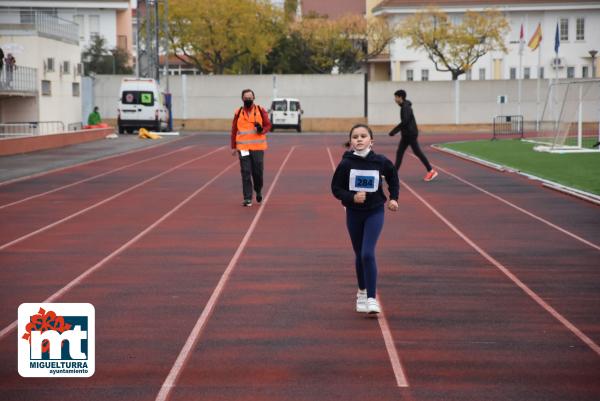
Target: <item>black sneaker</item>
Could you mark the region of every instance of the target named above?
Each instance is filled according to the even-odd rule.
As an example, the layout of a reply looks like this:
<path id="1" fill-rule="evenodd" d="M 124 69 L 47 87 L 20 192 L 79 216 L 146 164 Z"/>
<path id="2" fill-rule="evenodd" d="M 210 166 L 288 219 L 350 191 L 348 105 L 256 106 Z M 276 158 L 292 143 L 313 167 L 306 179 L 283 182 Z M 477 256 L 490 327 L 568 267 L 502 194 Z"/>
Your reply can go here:
<path id="1" fill-rule="evenodd" d="M 242 204 L 243 206 L 247 207 L 251 207 L 252 205 L 252 201 L 250 200 L 244 200 Z"/>
<path id="2" fill-rule="evenodd" d="M 261 203 L 263 199 L 262 193 L 257 193 L 256 195 L 256 199 L 257 203 Z"/>

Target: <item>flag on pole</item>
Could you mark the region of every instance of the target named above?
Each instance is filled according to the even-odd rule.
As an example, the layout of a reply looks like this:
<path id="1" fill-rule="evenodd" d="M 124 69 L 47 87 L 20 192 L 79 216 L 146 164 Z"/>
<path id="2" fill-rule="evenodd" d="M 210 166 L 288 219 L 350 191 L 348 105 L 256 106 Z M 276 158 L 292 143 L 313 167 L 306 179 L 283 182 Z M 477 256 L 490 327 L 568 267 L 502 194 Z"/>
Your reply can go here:
<path id="1" fill-rule="evenodd" d="M 555 36 L 555 40 L 554 49 L 556 54 L 558 54 L 559 50 L 560 43 L 559 28 L 559 24 L 557 23 L 556 27 Z"/>
<path id="2" fill-rule="evenodd" d="M 538 24 L 538 25 L 533 35 L 529 41 L 528 43 L 528 47 L 533 51 L 534 51 L 538 48 L 541 41 L 542 41 L 542 37 L 541 24 Z"/>
<path id="3" fill-rule="evenodd" d="M 524 44 L 524 32 L 523 25 L 522 23 L 520 28 L 519 47 L 519 54 L 521 55 L 523 54 Z"/>

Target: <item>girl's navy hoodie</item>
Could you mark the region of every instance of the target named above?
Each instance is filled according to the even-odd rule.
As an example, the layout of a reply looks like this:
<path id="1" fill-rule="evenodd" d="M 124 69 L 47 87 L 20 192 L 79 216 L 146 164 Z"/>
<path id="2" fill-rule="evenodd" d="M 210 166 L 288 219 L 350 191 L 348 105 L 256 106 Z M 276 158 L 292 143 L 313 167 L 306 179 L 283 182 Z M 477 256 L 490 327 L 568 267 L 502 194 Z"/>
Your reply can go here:
<path id="1" fill-rule="evenodd" d="M 380 176 L 384 176 L 388 184 L 391 199 L 397 200 L 399 195 L 399 180 L 397 172 L 392 162 L 384 156 L 374 153 L 372 150 L 364 157 L 359 156 L 350 151 L 345 152 L 340 163 L 336 169 L 332 179 L 331 188 L 334 196 L 341 201 L 345 207 L 358 210 L 369 210 L 374 209 L 384 204 L 387 199 L 383 191 L 382 184 L 383 180 L 379 180 L 379 186 L 376 192 L 367 192 L 365 203 L 359 204 L 354 202 L 354 195 L 357 191 L 350 190 L 350 172 L 352 169 L 361 170 L 378 170 Z"/>

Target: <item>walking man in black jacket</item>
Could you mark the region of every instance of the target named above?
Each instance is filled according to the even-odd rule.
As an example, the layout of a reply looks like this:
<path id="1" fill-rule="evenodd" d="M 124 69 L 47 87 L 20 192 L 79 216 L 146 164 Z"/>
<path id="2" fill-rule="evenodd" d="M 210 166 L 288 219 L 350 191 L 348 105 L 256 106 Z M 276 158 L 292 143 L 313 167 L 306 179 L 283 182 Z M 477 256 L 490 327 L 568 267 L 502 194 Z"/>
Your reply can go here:
<path id="1" fill-rule="evenodd" d="M 398 171 L 401 165 L 404 153 L 409 145 L 412 149 L 414 154 L 417 156 L 427 169 L 427 173 L 424 178 L 425 181 L 430 181 L 437 177 L 438 173 L 433 169 L 428 160 L 420 148 L 417 138 L 418 136 L 418 127 L 412 109 L 412 103 L 406 99 L 406 91 L 402 90 L 395 91 L 395 102 L 400 106 L 401 110 L 400 116 L 402 121 L 389 132 L 389 136 L 393 136 L 401 131 L 401 138 L 396 155 L 395 166 Z"/>

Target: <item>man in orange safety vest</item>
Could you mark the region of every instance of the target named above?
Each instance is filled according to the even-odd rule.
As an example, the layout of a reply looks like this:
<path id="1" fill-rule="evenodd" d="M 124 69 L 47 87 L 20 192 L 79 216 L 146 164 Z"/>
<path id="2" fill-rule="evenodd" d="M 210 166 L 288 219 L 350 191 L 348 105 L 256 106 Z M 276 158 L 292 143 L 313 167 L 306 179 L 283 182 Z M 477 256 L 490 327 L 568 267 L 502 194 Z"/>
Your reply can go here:
<path id="1" fill-rule="evenodd" d="M 265 109 L 254 103 L 255 95 L 251 89 L 243 89 L 242 96 L 243 106 L 236 110 L 232 124 L 231 133 L 231 141 L 232 155 L 238 155 L 240 163 L 242 180 L 243 195 L 244 199 L 242 205 L 247 207 L 252 206 L 252 188 L 256 193 L 256 201 L 260 204 L 263 198 L 262 194 L 264 162 L 264 152 L 267 148 L 267 134 L 272 126 L 267 113 Z"/>

